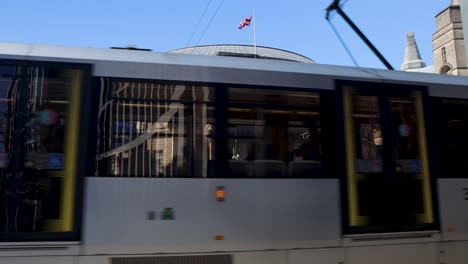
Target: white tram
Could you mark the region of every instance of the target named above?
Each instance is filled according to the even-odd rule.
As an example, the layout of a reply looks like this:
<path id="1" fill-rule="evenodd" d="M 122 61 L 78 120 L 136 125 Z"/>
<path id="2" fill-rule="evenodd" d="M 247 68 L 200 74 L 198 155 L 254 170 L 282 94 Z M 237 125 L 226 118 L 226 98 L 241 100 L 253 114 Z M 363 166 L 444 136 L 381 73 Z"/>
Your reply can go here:
<path id="1" fill-rule="evenodd" d="M 267 263 L 272 264 L 337 263 L 466 263 L 468 254 L 468 78 L 449 76 L 256 59 L 186 55 L 126 50 L 114 50 L 0 43 L 0 263 L 71 263 L 75 264 L 124 263 Z"/>

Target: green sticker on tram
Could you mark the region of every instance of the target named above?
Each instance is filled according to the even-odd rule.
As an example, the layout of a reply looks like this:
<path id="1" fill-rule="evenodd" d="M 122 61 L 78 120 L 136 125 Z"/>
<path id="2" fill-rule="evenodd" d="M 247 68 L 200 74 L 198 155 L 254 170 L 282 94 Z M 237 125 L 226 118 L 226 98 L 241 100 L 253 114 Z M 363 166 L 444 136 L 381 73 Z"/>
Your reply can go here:
<path id="1" fill-rule="evenodd" d="M 164 208 L 161 214 L 161 219 L 164 220 L 174 220 L 175 218 L 175 216 L 173 208 Z"/>

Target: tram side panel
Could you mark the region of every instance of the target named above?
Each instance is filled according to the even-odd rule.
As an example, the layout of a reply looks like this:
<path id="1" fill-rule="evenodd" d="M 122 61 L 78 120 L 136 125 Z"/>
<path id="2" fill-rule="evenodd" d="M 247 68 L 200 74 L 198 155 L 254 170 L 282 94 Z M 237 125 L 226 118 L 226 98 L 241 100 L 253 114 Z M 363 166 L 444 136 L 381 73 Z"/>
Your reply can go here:
<path id="1" fill-rule="evenodd" d="M 468 179 L 461 178 L 457 179 L 451 178 L 453 179 L 438 179 L 439 195 L 439 203 L 440 207 L 442 239 L 443 241 L 440 245 L 440 262 L 459 264 L 466 263 L 466 259 L 468 259 L 468 253 L 466 249 L 468 248 Z"/>
<path id="2" fill-rule="evenodd" d="M 338 180 L 334 179 L 178 179 L 111 178 L 91 177 L 86 179 L 87 190 L 85 200 L 85 209 L 83 236 L 83 254 L 132 254 L 234 251 L 323 247 L 338 246 L 340 238 L 340 225 Z M 225 191 L 225 200 L 220 202 L 216 198 L 216 191 L 219 186 L 223 186 Z"/>
<path id="3" fill-rule="evenodd" d="M 441 217 L 441 227 L 443 235 L 443 239 L 451 241 L 456 240 L 468 240 L 468 179 L 438 179 L 440 211 Z"/>

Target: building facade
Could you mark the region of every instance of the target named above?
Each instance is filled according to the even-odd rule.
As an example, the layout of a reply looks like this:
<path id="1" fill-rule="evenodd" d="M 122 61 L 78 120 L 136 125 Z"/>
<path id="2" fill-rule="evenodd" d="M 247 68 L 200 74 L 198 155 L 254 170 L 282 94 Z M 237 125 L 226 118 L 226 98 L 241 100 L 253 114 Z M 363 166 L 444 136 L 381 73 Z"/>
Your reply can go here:
<path id="1" fill-rule="evenodd" d="M 452 0 L 450 6 L 445 9 L 436 15 L 436 31 L 433 35 L 433 48 L 434 70 L 435 73 L 467 76 L 468 74 L 467 60 L 464 39 L 462 19 L 462 14 L 459 0 Z"/>
<path id="2" fill-rule="evenodd" d="M 461 15 L 462 19 L 463 31 L 464 35 L 467 35 L 468 37 L 468 0 L 459 0 Z M 467 60 L 468 60 L 468 44 L 466 39 L 464 43 L 465 47 L 465 52 Z"/>

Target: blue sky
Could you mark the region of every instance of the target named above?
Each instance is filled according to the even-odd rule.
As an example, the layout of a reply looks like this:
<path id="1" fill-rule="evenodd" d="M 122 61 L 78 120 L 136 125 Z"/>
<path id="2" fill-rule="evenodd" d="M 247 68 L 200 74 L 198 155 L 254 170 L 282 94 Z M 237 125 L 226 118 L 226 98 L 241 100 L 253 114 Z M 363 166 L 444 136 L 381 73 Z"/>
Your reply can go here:
<path id="1" fill-rule="evenodd" d="M 210 0 L 165 0 L 100 1 L 92 0 L 45 0 L 41 1 L 25 0 L 3 1 L 0 16 L 1 32 L 0 41 L 4 41 L 104 48 L 132 44 L 157 51 L 166 51 L 186 46 L 193 33 L 192 41 L 188 45 L 225 44 L 253 44 L 253 28 L 237 29 L 241 20 L 256 10 L 257 45 L 274 47 L 288 50 L 302 54 L 320 63 L 327 64 L 354 65 L 324 17 L 326 8 L 333 0 L 291 0 L 287 1 L 247 0 L 212 0 L 197 31 L 193 34 L 198 21 Z M 424 61 L 432 66 L 432 35 L 435 30 L 435 15 L 450 5 L 450 0 L 392 0 L 386 1 L 348 0 L 342 8 L 395 68 L 399 69 L 403 60 L 406 32 L 414 31 Z M 343 20 L 339 15 L 334 14 L 332 21 L 361 67 L 385 68 Z"/>

